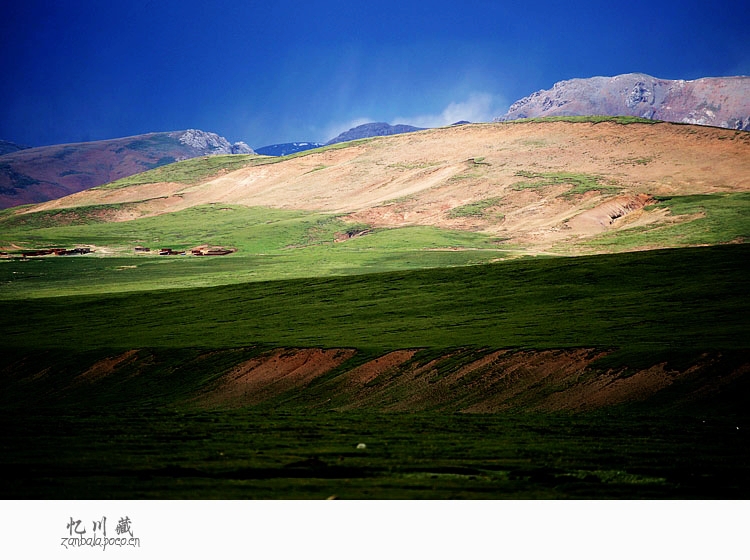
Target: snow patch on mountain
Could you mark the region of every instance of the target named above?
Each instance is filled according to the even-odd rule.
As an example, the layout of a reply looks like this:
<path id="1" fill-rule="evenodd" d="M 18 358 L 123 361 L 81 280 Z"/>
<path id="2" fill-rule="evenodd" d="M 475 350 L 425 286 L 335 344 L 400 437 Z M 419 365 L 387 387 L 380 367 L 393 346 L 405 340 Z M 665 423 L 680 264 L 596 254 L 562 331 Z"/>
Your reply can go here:
<path id="1" fill-rule="evenodd" d="M 195 129 L 188 129 L 182 133 L 179 139 L 180 143 L 200 151 L 209 155 L 234 154 L 254 154 L 253 150 L 244 142 L 237 142 L 232 144 L 225 138 L 215 133 L 202 131 Z"/>

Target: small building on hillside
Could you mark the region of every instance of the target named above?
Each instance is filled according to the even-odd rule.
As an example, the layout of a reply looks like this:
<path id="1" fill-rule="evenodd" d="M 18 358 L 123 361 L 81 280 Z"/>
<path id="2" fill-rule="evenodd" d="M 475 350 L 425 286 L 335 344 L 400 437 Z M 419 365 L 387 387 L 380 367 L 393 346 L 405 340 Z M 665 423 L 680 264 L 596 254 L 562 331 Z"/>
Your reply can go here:
<path id="1" fill-rule="evenodd" d="M 208 256 L 220 256 L 229 254 L 235 251 L 232 250 L 221 248 L 212 248 L 203 252 L 203 255 Z"/>
<path id="2" fill-rule="evenodd" d="M 213 247 L 204 245 L 191 249 L 191 254 L 195 256 L 220 256 L 230 254 L 236 252 L 236 249 L 228 249 L 224 247 Z"/>

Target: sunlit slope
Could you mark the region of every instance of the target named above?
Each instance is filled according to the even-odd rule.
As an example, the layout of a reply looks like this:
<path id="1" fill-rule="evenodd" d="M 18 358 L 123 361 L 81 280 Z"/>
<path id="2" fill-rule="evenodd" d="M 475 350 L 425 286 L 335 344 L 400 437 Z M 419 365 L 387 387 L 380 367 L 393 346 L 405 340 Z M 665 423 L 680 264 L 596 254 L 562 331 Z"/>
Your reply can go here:
<path id="1" fill-rule="evenodd" d="M 678 229 L 688 222 L 711 217 L 714 206 L 731 207 L 739 218 L 746 214 L 746 194 L 750 189 L 750 133 L 696 126 L 609 119 L 586 122 L 547 121 L 465 125 L 360 141 L 282 158 L 246 158 L 238 170 L 235 165 L 218 166 L 209 158 L 204 161 L 213 168 L 202 177 L 199 169 L 187 177 L 165 175 L 145 179 L 140 185 L 138 177 L 26 209 L 30 212 L 96 205 L 116 205 L 109 220 L 125 220 L 173 212 L 208 204 L 226 204 L 331 213 L 372 228 L 425 225 L 487 233 L 532 251 L 547 250 L 558 252 L 646 248 L 743 240 L 746 233 L 733 214 L 734 229 L 704 241 L 700 235 L 686 236 Z M 711 195 L 707 205 L 698 204 L 688 212 L 673 211 L 672 205 L 684 202 L 677 197 Z M 625 232 L 630 236 L 624 243 L 607 239 Z M 658 237 L 632 237 L 639 233 L 660 230 Z"/>

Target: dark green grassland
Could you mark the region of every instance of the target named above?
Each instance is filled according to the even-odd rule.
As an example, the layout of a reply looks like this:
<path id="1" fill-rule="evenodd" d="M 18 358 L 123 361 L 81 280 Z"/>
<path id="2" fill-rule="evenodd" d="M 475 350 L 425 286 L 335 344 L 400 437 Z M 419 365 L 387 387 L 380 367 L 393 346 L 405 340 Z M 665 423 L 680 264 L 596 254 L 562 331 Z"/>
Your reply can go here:
<path id="1" fill-rule="evenodd" d="M 322 278 L 307 278 L 180 290 L 169 289 L 119 294 L 0 300 L 3 346 L 14 348 L 126 349 L 156 347 L 227 348 L 260 344 L 281 347 L 352 347 L 384 351 L 416 347 L 447 348 L 467 346 L 542 348 L 576 347 L 701 348 L 744 348 L 748 339 L 747 263 L 750 256 L 749 244 L 631 253 L 570 258 L 526 259 L 488 265 Z"/>
<path id="2" fill-rule="evenodd" d="M 0 488 L 2 498 L 329 498 L 742 498 L 750 498 L 750 426 L 746 405 L 750 392 L 746 376 L 727 381 L 727 392 L 675 409 L 668 395 L 635 404 L 576 414 L 539 414 L 518 409 L 504 414 L 465 414 L 447 411 L 408 414 L 366 410 L 343 412 L 313 404 L 314 391 L 260 406 L 231 408 L 190 405 L 189 397 L 233 365 L 272 347 L 345 347 L 357 349 L 360 362 L 398 348 L 421 348 L 426 357 L 465 348 L 612 348 L 605 367 L 645 367 L 666 361 L 684 369 L 705 353 L 728 356 L 740 367 L 748 362 L 750 300 L 747 291 L 749 245 L 738 245 L 573 258 L 519 260 L 480 266 L 238 284 L 208 288 L 7 300 L 0 302 L 3 385 L 0 403 L 5 428 L 0 436 L 4 476 Z M 121 373 L 81 394 L 70 382 L 90 364 L 129 349 L 142 349 L 138 375 Z"/>

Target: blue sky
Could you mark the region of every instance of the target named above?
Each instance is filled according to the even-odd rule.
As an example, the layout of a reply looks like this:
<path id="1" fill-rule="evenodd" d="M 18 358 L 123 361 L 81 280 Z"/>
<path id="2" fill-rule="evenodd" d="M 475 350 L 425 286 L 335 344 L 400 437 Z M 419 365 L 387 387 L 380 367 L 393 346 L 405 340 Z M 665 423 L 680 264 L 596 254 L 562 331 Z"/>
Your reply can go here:
<path id="1" fill-rule="evenodd" d="M 609 2 L 538 0 L 533 2 L 497 1 L 336 1 L 282 2 L 165 0 L 51 1 L 25 0 L 0 6 L 0 138 L 33 146 L 111 138 L 144 133 L 195 128 L 216 132 L 232 141 L 244 141 L 254 147 L 290 141 L 325 141 L 356 124 L 371 121 L 435 126 L 460 120 L 483 121 L 502 114 L 511 102 L 562 79 L 640 72 L 671 79 L 750 74 L 750 42 L 746 26 L 750 20 L 750 3 L 742 1 L 647 1 Z"/>

